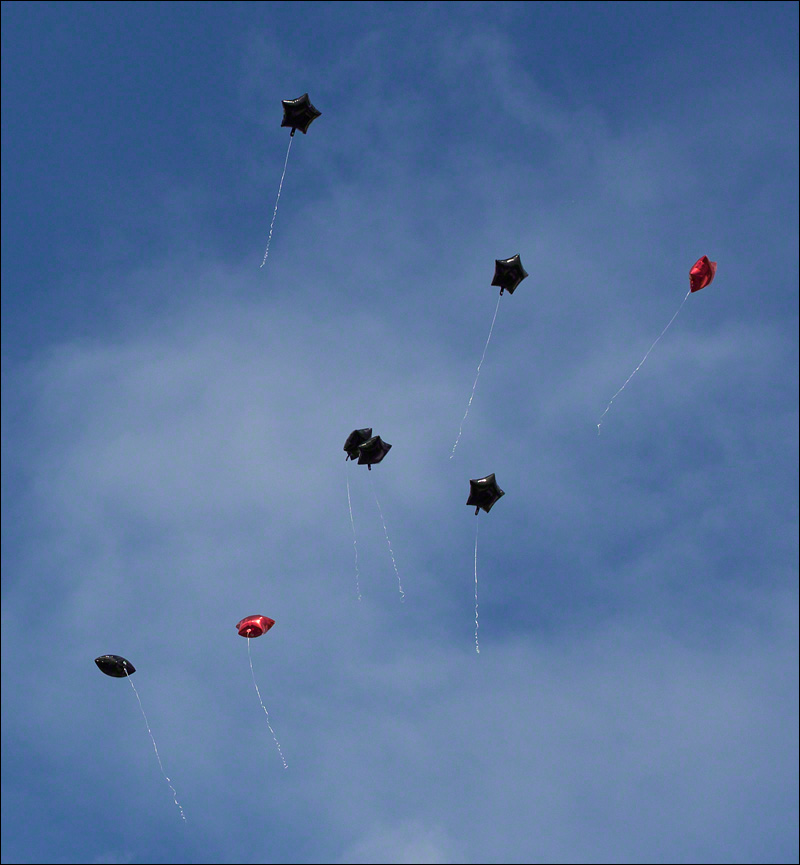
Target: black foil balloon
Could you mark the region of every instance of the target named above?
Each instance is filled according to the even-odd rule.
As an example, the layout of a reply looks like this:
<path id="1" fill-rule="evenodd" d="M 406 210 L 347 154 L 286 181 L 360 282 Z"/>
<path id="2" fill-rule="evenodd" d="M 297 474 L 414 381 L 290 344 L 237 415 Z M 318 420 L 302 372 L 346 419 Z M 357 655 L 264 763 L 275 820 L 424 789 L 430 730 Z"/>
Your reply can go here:
<path id="1" fill-rule="evenodd" d="M 112 677 L 123 678 L 136 672 L 134 666 L 126 659 L 120 656 L 111 654 L 100 656 L 94 660 L 99 669 L 105 674 Z"/>
<path id="2" fill-rule="evenodd" d="M 371 471 L 371 465 L 376 464 L 381 462 L 393 445 L 384 442 L 378 435 L 369 439 L 358 447 L 358 464 L 362 465 L 366 464 Z"/>
<path id="3" fill-rule="evenodd" d="M 511 295 L 519 285 L 523 279 L 529 275 L 522 266 L 519 253 L 511 258 L 504 260 L 496 260 L 496 265 L 494 277 L 491 285 L 501 287 L 500 295 L 506 289 Z"/>
<path id="4" fill-rule="evenodd" d="M 313 120 L 322 115 L 310 102 L 308 94 L 307 93 L 297 99 L 287 100 L 282 100 L 282 104 L 284 111 L 284 116 L 281 125 L 283 127 L 292 127 L 292 137 L 297 129 L 306 134 L 309 126 Z"/>
<path id="5" fill-rule="evenodd" d="M 470 480 L 470 494 L 466 504 L 475 507 L 476 516 L 481 508 L 488 513 L 496 502 L 504 495 L 504 491 L 500 489 L 496 481 L 494 473 L 482 478 Z"/>
<path id="6" fill-rule="evenodd" d="M 359 447 L 366 442 L 372 437 L 372 428 L 354 429 L 349 436 L 344 445 L 343 450 L 349 455 L 345 458 L 355 460 L 359 458 Z"/>

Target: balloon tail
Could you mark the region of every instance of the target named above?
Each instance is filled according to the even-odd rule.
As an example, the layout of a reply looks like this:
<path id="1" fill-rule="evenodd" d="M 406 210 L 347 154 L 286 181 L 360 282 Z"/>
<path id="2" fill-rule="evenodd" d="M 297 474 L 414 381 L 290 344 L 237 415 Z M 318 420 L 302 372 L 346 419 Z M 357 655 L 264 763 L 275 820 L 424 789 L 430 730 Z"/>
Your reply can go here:
<path id="1" fill-rule="evenodd" d="M 481 359 L 478 366 L 471 394 L 464 415 L 460 424 L 458 434 L 449 458 L 453 458 L 462 434 L 463 426 L 465 422 L 474 397 L 480 372 L 492 334 L 496 319 L 502 294 L 502 291 L 498 299 L 491 325 Z"/>
<path id="2" fill-rule="evenodd" d="M 388 532 L 380 503 L 377 496 L 374 486 L 374 482 L 371 481 L 374 495 L 381 519 L 386 539 L 392 562 L 397 579 L 399 592 L 401 597 L 401 603 L 405 598 L 405 594 L 401 584 L 400 578 Z"/>
<path id="3" fill-rule="evenodd" d="M 253 683 L 261 706 L 265 714 L 267 725 L 270 731 L 282 761 L 284 769 L 288 769 L 288 765 L 283 754 L 282 750 L 275 733 L 271 725 L 268 711 L 264 704 L 257 684 L 255 679 L 250 648 L 250 638 L 247 638 L 248 656 Z"/>
<path id="4" fill-rule="evenodd" d="M 155 740 L 137 690 L 126 670 L 126 675 L 136 696 L 148 732 L 150 736 L 161 772 L 167 783 L 171 791 L 175 805 L 179 808 L 181 819 L 186 823 L 186 818 L 183 809 L 178 800 L 176 791 L 170 779 L 166 774 L 159 754 Z"/>
<path id="5" fill-rule="evenodd" d="M 475 545 L 474 560 L 475 597 L 475 639 L 476 653 L 480 653 L 478 637 L 478 630 L 479 626 L 478 621 L 478 585 L 477 562 L 478 538 L 478 522 L 476 519 Z"/>
<path id="6" fill-rule="evenodd" d="M 352 508 L 349 481 L 349 473 L 346 467 L 347 493 L 350 519 L 353 536 L 353 541 L 355 562 L 356 589 L 358 601 L 362 601 L 362 596 L 360 592 L 360 581 L 357 544 Z"/>
<path id="7" fill-rule="evenodd" d="M 263 268 L 267 260 L 271 241 L 280 198 L 288 161 L 290 151 L 293 138 L 290 135 L 289 147 L 288 145 L 283 171 L 281 177 L 273 214 L 270 225 L 268 238 L 265 253 L 260 268 Z"/>
<path id="8" fill-rule="evenodd" d="M 622 392 L 644 363 L 655 346 L 665 334 L 678 315 L 692 290 L 690 290 L 685 296 L 672 318 L 656 340 L 652 344 L 643 358 L 619 390 L 614 394 L 600 418 L 597 424 L 598 435 L 600 435 L 600 428 L 604 418 L 617 396 Z"/>

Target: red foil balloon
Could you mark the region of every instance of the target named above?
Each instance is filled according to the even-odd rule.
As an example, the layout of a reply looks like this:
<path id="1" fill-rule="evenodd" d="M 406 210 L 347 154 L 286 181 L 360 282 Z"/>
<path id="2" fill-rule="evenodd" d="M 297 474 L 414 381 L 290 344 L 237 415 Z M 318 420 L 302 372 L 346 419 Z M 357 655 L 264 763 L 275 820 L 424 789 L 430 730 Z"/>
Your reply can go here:
<path id="1" fill-rule="evenodd" d="M 689 277 L 690 281 L 690 291 L 694 292 L 706 287 L 713 281 L 717 267 L 717 263 L 710 261 L 707 256 L 703 256 L 694 265 L 691 269 Z"/>
<path id="2" fill-rule="evenodd" d="M 244 618 L 236 625 L 239 635 L 246 638 L 254 638 L 264 635 L 276 622 L 267 616 L 259 615 L 252 615 Z"/>

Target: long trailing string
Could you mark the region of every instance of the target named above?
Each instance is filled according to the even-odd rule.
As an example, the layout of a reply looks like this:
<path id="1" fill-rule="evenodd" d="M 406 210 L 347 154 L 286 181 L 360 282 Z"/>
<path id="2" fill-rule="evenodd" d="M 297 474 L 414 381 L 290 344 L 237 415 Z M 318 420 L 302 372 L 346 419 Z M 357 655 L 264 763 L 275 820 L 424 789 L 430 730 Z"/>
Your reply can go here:
<path id="1" fill-rule="evenodd" d="M 248 650 L 248 657 L 252 679 L 261 707 L 265 713 L 267 725 L 272 735 L 283 764 L 284 769 L 288 769 L 288 765 L 274 731 L 271 725 L 268 711 L 265 706 L 255 679 L 250 648 L 250 637 L 246 638 Z"/>
<path id="2" fill-rule="evenodd" d="M 356 537 L 350 493 L 349 476 L 349 472 L 347 468 L 347 463 L 345 463 L 345 467 L 347 486 L 347 494 L 350 519 L 353 536 L 353 541 L 355 561 L 356 591 L 358 600 L 362 601 L 362 596 L 360 592 L 360 579 L 358 559 L 358 554 Z"/>
<path id="3" fill-rule="evenodd" d="M 176 791 L 170 779 L 166 774 L 159 754 L 155 740 L 137 690 L 126 668 L 126 676 L 136 696 L 148 732 L 150 736 L 161 772 L 167 783 L 172 793 L 174 802 L 179 809 L 182 820 L 186 823 L 186 818 L 183 809 L 178 800 Z"/>
<path id="4" fill-rule="evenodd" d="M 383 526 L 384 532 L 389 550 L 392 562 L 397 579 L 399 592 L 401 597 L 401 602 L 403 602 L 405 598 L 405 594 L 401 584 L 400 578 L 387 528 L 380 503 L 377 496 L 374 485 L 374 481 L 372 481 L 372 477 L 370 474 L 370 481 Z"/>
<path id="5" fill-rule="evenodd" d="M 478 519 L 476 516 L 475 546 L 474 559 L 475 593 L 475 637 L 476 653 L 480 653 L 478 638 L 478 586 L 477 563 L 478 537 Z"/>
<path id="6" fill-rule="evenodd" d="M 492 334 L 499 308 L 500 301 L 503 294 L 499 294 L 497 303 L 489 332 L 477 370 L 470 398 L 460 425 L 458 434 L 449 458 L 453 458 L 462 434 L 463 426 L 474 398 L 475 393 L 480 372 Z"/>
<path id="7" fill-rule="evenodd" d="M 653 349 L 669 328 L 681 310 L 691 292 L 691 288 L 683 299 L 677 310 L 667 325 L 650 347 L 645 355 L 637 366 L 619 390 L 614 394 L 600 418 L 597 424 L 598 435 L 600 435 L 600 428 L 604 418 L 616 398 L 625 388 L 644 363 Z"/>
<path id="8" fill-rule="evenodd" d="M 294 136 L 290 136 L 289 143 L 287 150 L 283 171 L 281 177 L 273 214 L 270 225 L 268 239 L 264 256 L 260 268 L 264 268 L 269 252 L 270 245 L 273 232 L 274 223 L 277 215 L 278 207 L 285 175 L 288 162 L 289 154 Z"/>

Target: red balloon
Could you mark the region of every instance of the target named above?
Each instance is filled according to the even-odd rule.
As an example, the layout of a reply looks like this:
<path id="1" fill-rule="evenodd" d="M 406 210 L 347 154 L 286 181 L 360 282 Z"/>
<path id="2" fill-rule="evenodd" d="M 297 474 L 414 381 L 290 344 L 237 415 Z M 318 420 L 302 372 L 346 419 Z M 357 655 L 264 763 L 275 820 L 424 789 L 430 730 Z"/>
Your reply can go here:
<path id="1" fill-rule="evenodd" d="M 703 256 L 694 265 L 690 271 L 690 291 L 694 292 L 706 287 L 713 281 L 717 267 L 717 263 L 710 261 L 707 256 Z"/>
<path id="2" fill-rule="evenodd" d="M 244 618 L 236 625 L 239 635 L 246 638 L 253 638 L 258 637 L 266 633 L 276 622 L 270 618 L 262 615 L 252 615 Z"/>

